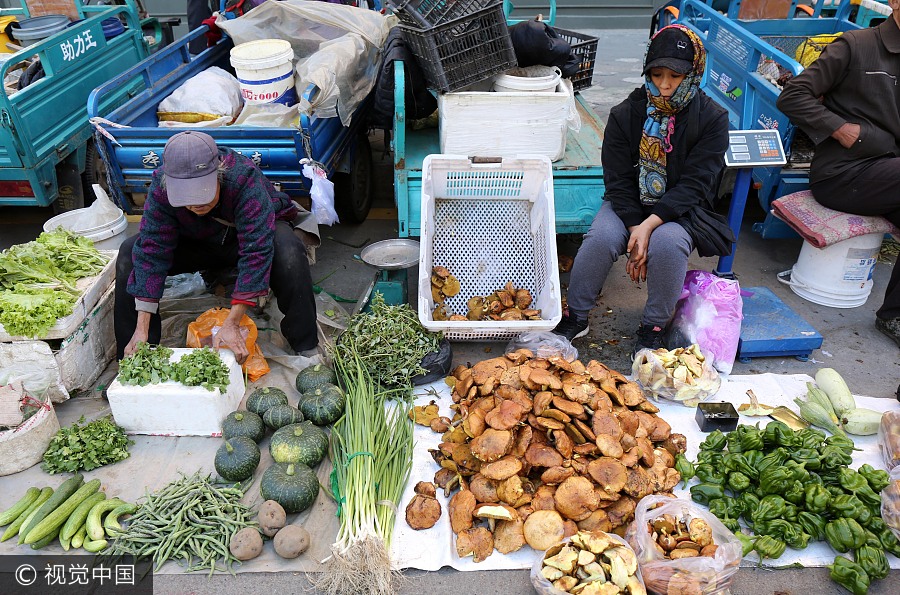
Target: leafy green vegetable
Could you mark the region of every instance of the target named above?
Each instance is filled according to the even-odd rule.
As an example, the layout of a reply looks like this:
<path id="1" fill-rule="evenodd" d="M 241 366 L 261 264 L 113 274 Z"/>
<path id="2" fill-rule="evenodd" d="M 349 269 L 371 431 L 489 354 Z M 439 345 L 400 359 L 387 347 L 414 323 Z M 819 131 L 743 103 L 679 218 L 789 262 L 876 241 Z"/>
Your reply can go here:
<path id="1" fill-rule="evenodd" d="M 187 386 L 201 386 L 211 391 L 217 388 L 221 394 L 226 392 L 229 382 L 229 372 L 216 351 L 208 347 L 204 347 L 183 356 L 173 367 L 173 379 L 178 381 Z"/>
<path id="2" fill-rule="evenodd" d="M 127 438 L 124 431 L 113 422 L 110 416 L 104 417 L 83 425 L 85 419 L 82 415 L 79 421 L 68 427 L 60 429 L 52 439 L 43 456 L 42 469 L 48 473 L 73 472 L 83 469 L 87 471 L 128 458 L 128 446 L 134 443 Z"/>
<path id="3" fill-rule="evenodd" d="M 145 386 L 149 384 L 157 384 L 168 380 L 173 377 L 173 366 L 170 362 L 170 358 L 173 353 L 171 349 L 161 346 L 153 348 L 147 343 L 140 343 L 135 353 L 121 360 L 119 366 L 119 381 L 124 385 L 134 385 Z"/>
<path id="4" fill-rule="evenodd" d="M 18 292 L 8 291 L 0 291 L 0 322 L 7 333 L 14 336 L 41 337 L 45 335 L 58 319 L 67 316 L 72 313 L 76 298 L 68 292 L 50 289 L 41 290 L 22 289 Z"/>

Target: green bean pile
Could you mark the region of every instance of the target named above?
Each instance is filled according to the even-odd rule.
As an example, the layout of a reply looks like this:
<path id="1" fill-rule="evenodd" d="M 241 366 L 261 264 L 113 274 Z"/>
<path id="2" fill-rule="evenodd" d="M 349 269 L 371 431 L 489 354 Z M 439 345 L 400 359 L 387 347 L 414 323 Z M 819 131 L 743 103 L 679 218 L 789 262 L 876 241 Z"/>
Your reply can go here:
<path id="1" fill-rule="evenodd" d="M 195 475 L 184 476 L 152 494 L 148 493 L 139 509 L 130 519 L 127 527 L 103 554 L 112 556 L 132 555 L 138 558 L 151 558 L 157 572 L 167 560 L 185 560 L 187 572 L 209 570 L 210 575 L 217 570 L 232 572 L 232 563 L 236 560 L 228 550 L 232 536 L 243 528 L 255 526 L 249 507 L 240 502 L 246 491 L 236 484 L 218 485 L 210 481 L 211 476 Z M 219 565 L 219 559 L 224 559 L 224 565 Z"/>

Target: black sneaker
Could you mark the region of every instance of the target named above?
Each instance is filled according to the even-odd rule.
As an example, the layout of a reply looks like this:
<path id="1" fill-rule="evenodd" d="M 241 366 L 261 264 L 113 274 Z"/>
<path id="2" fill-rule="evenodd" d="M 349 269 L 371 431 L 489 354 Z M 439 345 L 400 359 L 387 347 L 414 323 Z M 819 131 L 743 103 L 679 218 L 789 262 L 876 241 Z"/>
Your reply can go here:
<path id="1" fill-rule="evenodd" d="M 552 333 L 566 337 L 570 342 L 576 338 L 582 337 L 588 334 L 589 330 L 588 320 L 579 318 L 569 313 L 563 315 L 562 319 L 558 325 L 552 331 Z"/>
<path id="2" fill-rule="evenodd" d="M 883 319 L 876 316 L 875 327 L 881 332 L 890 338 L 900 347 L 900 317 L 897 317 L 889 319 Z"/>
<path id="3" fill-rule="evenodd" d="M 653 350 L 666 347 L 665 342 L 665 330 L 658 326 L 650 326 L 641 324 L 637 332 L 637 337 L 631 355 L 632 361 L 640 349 L 649 349 Z"/>

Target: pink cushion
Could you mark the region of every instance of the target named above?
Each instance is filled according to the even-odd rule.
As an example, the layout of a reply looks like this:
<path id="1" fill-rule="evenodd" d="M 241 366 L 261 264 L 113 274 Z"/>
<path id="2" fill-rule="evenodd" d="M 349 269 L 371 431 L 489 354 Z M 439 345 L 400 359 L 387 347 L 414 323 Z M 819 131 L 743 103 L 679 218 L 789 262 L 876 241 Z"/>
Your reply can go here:
<path id="1" fill-rule="evenodd" d="M 772 204 L 774 214 L 784 221 L 815 247 L 822 248 L 850 238 L 873 233 L 887 233 L 896 234 L 900 231 L 884 217 L 856 215 L 833 210 L 818 203 L 809 190 L 804 190 L 776 199 Z"/>

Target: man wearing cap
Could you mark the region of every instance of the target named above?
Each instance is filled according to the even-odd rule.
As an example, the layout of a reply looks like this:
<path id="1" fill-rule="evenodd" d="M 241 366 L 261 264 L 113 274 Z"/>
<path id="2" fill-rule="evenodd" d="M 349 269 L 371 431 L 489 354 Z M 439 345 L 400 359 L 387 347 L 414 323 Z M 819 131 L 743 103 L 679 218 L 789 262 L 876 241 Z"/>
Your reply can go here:
<path id="1" fill-rule="evenodd" d="M 306 247 L 292 225 L 301 209 L 283 193 L 278 191 L 251 160 L 229 149 L 218 148 L 210 135 L 192 130 L 173 135 L 165 145 L 162 167 L 153 172 L 139 232 L 120 246 L 117 264 L 115 307 L 115 329 L 119 359 L 135 352 L 139 342 L 160 343 L 161 323 L 158 308 L 167 275 L 235 267 L 237 272 L 229 316 L 215 336 L 213 346 L 231 348 L 240 364 L 249 355 L 238 325 L 246 312 L 267 296 L 271 286 L 284 317 L 280 329 L 293 350 L 311 356 L 318 344 L 314 296 Z"/>

